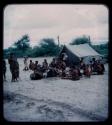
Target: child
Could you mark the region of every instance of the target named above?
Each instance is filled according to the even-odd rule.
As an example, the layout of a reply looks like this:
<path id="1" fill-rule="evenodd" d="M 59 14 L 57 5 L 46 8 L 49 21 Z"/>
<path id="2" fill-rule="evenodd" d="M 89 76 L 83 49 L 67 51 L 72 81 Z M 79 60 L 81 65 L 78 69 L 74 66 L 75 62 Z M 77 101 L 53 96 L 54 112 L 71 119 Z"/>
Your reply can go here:
<path id="1" fill-rule="evenodd" d="M 26 57 L 24 57 L 24 64 L 25 66 L 23 70 L 25 71 L 28 70 L 28 65 L 27 61 L 29 59 Z"/>

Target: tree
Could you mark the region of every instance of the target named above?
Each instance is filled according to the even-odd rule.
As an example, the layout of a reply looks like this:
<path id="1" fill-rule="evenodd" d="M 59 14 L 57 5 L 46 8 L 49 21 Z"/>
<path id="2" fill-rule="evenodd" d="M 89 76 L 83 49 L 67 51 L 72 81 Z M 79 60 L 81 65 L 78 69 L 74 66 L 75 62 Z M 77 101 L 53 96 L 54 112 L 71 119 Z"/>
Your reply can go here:
<path id="1" fill-rule="evenodd" d="M 50 46 L 51 47 L 52 46 L 53 47 L 57 46 L 56 45 L 54 41 L 54 39 L 50 38 L 45 38 L 41 40 L 40 43 L 41 48 L 42 47 L 46 47 Z"/>
<path id="2" fill-rule="evenodd" d="M 59 46 L 55 44 L 54 39 L 50 38 L 45 38 L 41 40 L 39 46 L 36 46 L 32 48 L 30 47 L 29 42 L 30 42 L 29 37 L 28 35 L 24 35 L 21 39 L 18 40 L 13 44 L 14 45 L 10 47 L 6 50 L 4 50 L 4 57 L 6 58 L 8 57 L 10 52 L 13 52 L 17 57 L 21 57 L 26 56 L 32 57 L 47 56 L 56 56 L 58 53 L 60 49 L 60 47 Z"/>
<path id="3" fill-rule="evenodd" d="M 73 40 L 70 44 L 71 45 L 77 45 L 86 43 L 90 44 L 90 37 L 84 36 L 83 37 L 79 37 Z"/>
<path id="4" fill-rule="evenodd" d="M 41 53 L 42 51 L 43 55 L 47 55 L 52 56 L 57 54 L 59 48 L 58 45 L 55 44 L 54 39 L 50 38 L 45 38 L 40 41 L 41 42 L 40 45 Z"/>
<path id="5" fill-rule="evenodd" d="M 106 44 L 93 45 L 92 46 L 97 52 L 103 55 L 108 55 L 108 43 L 104 43 Z"/>
<path id="6" fill-rule="evenodd" d="M 30 47 L 29 42 L 30 42 L 29 37 L 28 35 L 24 35 L 21 39 L 14 43 L 14 45 L 18 50 L 22 50 L 24 52 Z"/>

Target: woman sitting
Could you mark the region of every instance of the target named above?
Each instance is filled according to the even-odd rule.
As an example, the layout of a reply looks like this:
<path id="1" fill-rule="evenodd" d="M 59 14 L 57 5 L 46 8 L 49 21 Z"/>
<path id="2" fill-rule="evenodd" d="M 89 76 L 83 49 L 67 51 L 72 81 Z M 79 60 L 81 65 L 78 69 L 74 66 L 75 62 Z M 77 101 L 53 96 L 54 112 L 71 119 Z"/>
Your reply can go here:
<path id="1" fill-rule="evenodd" d="M 31 80 L 38 80 L 43 78 L 43 71 L 42 73 L 40 65 L 37 65 L 37 67 L 33 69 L 34 71 L 35 72 L 30 75 Z"/>
<path id="2" fill-rule="evenodd" d="M 35 67 L 33 62 L 32 61 L 31 59 L 30 61 L 29 68 L 30 70 L 34 70 L 34 66 Z"/>
<path id="3" fill-rule="evenodd" d="M 74 80 L 79 80 L 80 79 L 79 72 L 77 68 L 73 68 L 71 73 L 72 77 L 71 79 Z"/>

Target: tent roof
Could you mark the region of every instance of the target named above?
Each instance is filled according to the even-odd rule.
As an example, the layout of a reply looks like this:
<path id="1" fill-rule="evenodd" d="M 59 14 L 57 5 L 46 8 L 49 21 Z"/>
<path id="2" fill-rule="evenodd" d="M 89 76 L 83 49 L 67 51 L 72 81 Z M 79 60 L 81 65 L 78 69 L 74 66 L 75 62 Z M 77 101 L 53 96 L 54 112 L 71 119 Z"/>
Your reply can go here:
<path id="1" fill-rule="evenodd" d="M 73 53 L 79 57 L 93 56 L 102 56 L 96 52 L 93 48 L 91 48 L 89 44 L 81 44 L 79 45 L 67 45 L 66 47 Z"/>

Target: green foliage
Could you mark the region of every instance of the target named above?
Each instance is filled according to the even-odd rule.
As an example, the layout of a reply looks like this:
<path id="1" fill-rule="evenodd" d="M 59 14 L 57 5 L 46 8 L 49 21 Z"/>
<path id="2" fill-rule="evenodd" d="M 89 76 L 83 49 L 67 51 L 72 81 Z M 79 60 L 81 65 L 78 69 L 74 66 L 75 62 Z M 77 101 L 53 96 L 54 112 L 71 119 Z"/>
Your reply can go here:
<path id="1" fill-rule="evenodd" d="M 58 53 L 60 48 L 55 44 L 54 39 L 50 38 L 45 38 L 41 40 L 40 39 L 40 43 L 39 46 L 35 46 L 32 51 L 34 57 L 35 55 L 35 57 L 42 56 L 54 56 L 58 54 L 56 53 Z"/>
<path id="2" fill-rule="evenodd" d="M 108 43 L 104 43 L 106 44 L 94 45 L 91 46 L 99 53 L 103 55 L 108 55 Z"/>
<path id="3" fill-rule="evenodd" d="M 79 37 L 73 40 L 70 44 L 71 45 L 78 45 L 86 43 L 90 43 L 90 37 L 82 36 L 84 37 Z"/>
<path id="4" fill-rule="evenodd" d="M 42 55 L 46 55 L 53 56 L 57 54 L 59 49 L 59 47 L 55 44 L 54 39 L 50 38 L 52 39 L 49 38 L 45 38 L 47 39 L 42 39 L 40 42 L 40 50 L 42 54 Z"/>
<path id="5" fill-rule="evenodd" d="M 21 39 L 14 43 L 14 49 L 13 47 L 9 47 L 9 48 L 4 50 L 4 58 L 8 58 L 10 53 L 12 52 L 18 57 L 22 57 L 26 56 L 31 57 L 48 56 L 53 56 L 57 55 L 60 50 L 60 46 L 59 48 L 58 45 L 55 44 L 54 39 L 50 38 L 45 38 L 41 40 L 39 46 L 36 46 L 32 48 L 29 46 L 29 37 L 26 35 L 24 35 Z"/>
<path id="6" fill-rule="evenodd" d="M 29 44 L 30 40 L 29 41 L 29 36 L 28 35 L 24 35 L 21 39 L 17 40 L 18 41 L 14 43 L 13 46 L 12 48 L 12 46 L 7 49 L 4 50 L 3 55 L 4 53 L 4 58 L 8 58 L 10 53 L 12 53 L 12 52 L 18 57 L 22 57 L 26 55 L 31 48 Z"/>
<path id="7" fill-rule="evenodd" d="M 39 46 L 34 46 L 32 49 L 29 44 L 30 42 L 29 36 L 28 35 L 24 35 L 23 37 L 16 42 L 14 44 L 12 48 L 12 46 L 7 49 L 5 49 L 3 50 L 3 54 L 4 58 L 8 58 L 10 53 L 12 53 L 12 52 L 18 57 L 22 57 L 26 56 L 31 57 L 49 56 L 57 56 L 60 51 L 62 47 L 62 45 L 59 47 L 54 41 L 54 39 L 50 38 L 45 38 L 41 40 L 40 39 L 40 43 Z M 108 54 L 108 44 L 106 43 L 107 44 L 95 45 L 90 44 L 91 46 L 92 47 L 99 53 L 106 56 L 107 58 Z M 83 37 L 75 39 L 72 43 L 69 44 L 73 45 L 77 45 L 86 43 L 90 43 L 90 39 L 84 36 Z"/>
<path id="8" fill-rule="evenodd" d="M 24 53 L 30 46 L 29 45 L 30 39 L 29 41 L 29 36 L 28 35 L 24 35 L 21 39 L 14 43 L 14 47 L 15 46 L 17 50 L 22 50 Z"/>

